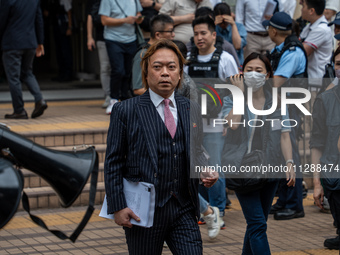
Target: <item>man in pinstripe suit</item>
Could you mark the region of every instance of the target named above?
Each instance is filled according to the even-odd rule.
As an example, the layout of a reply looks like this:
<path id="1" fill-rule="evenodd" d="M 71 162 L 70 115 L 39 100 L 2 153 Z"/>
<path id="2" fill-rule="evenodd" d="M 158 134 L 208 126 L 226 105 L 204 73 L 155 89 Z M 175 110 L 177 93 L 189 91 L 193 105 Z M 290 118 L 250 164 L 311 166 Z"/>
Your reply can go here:
<path id="1" fill-rule="evenodd" d="M 107 147 L 105 165 L 105 183 L 108 207 L 108 213 L 114 213 L 116 223 L 124 228 L 130 254 L 161 254 L 165 240 L 173 254 L 202 254 L 202 242 L 197 221 L 199 214 L 197 194 L 198 178 L 190 178 L 190 171 L 195 165 L 204 166 L 208 164 L 201 149 L 202 125 L 198 117 L 201 109 L 176 93 L 175 89 L 179 87 L 185 61 L 175 44 L 168 40 L 163 39 L 151 46 L 142 59 L 142 78 L 147 90 L 143 95 L 115 104 L 112 111 L 107 141 Z M 122 177 L 132 181 L 142 181 L 155 184 L 156 194 L 156 204 L 153 228 L 131 227 L 130 218 L 139 219 L 127 206 L 123 190 Z M 210 187 L 215 183 L 218 177 L 218 173 L 209 173 L 201 178 L 205 186 Z"/>

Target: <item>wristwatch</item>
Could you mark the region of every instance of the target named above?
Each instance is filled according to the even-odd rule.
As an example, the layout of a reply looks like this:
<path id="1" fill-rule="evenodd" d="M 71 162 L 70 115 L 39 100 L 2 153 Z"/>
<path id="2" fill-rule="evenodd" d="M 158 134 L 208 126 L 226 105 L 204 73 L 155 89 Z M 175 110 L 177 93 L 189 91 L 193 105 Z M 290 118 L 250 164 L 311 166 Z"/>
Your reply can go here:
<path id="1" fill-rule="evenodd" d="M 289 162 L 290 163 L 294 165 L 294 161 L 291 159 L 290 159 L 286 161 L 286 166 Z"/>

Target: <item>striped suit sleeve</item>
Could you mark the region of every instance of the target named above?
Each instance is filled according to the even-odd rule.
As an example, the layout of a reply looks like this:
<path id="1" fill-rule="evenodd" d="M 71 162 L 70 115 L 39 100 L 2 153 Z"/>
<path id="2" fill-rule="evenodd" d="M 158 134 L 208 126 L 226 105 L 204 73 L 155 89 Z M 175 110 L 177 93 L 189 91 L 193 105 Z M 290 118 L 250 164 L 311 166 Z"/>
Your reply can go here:
<path id="1" fill-rule="evenodd" d="M 127 135 L 126 128 L 126 117 L 121 103 L 116 103 L 112 109 L 112 113 L 110 119 L 110 124 L 108 132 L 107 141 L 106 158 L 105 156 L 104 171 L 105 187 L 107 199 L 108 213 L 111 214 L 127 207 L 125 196 L 123 192 L 123 172 L 126 168 Z"/>

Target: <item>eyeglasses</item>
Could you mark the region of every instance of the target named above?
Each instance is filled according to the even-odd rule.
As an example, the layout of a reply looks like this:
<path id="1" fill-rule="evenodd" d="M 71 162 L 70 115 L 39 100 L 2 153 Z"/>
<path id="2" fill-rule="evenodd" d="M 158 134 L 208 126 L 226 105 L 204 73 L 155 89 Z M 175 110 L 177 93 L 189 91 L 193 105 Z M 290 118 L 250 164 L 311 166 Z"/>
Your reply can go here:
<path id="1" fill-rule="evenodd" d="M 159 32 L 170 33 L 174 33 L 174 30 L 169 30 L 171 31 L 156 31 Z"/>

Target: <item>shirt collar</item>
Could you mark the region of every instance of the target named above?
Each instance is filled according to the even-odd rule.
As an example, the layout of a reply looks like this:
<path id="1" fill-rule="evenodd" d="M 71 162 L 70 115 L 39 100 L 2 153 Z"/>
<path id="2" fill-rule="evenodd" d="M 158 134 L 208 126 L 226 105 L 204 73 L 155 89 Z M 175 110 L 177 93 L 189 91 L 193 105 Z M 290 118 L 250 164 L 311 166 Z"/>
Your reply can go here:
<path id="1" fill-rule="evenodd" d="M 318 19 L 312 24 L 311 24 L 309 29 L 312 30 L 313 28 L 318 26 L 321 22 L 325 22 L 327 25 L 328 23 L 324 15 L 323 15 Z"/>
<path id="2" fill-rule="evenodd" d="M 277 52 L 281 52 L 282 48 L 283 50 L 284 43 L 283 41 L 280 45 L 276 46 L 275 47 L 272 51 L 273 53 L 276 49 Z"/>
<path id="3" fill-rule="evenodd" d="M 159 105 L 163 102 L 164 98 L 156 93 L 151 90 L 153 89 L 149 88 L 149 90 L 150 98 L 155 107 L 158 108 Z M 175 107 L 176 107 L 175 97 L 174 95 L 175 93 L 173 92 L 169 98 L 171 102 L 170 103 L 169 105 Z"/>
<path id="4" fill-rule="evenodd" d="M 216 25 L 216 28 L 217 32 L 224 34 L 228 34 L 230 32 L 231 26 L 229 23 L 227 27 L 225 28 L 227 29 L 223 29 L 218 25 Z"/>

